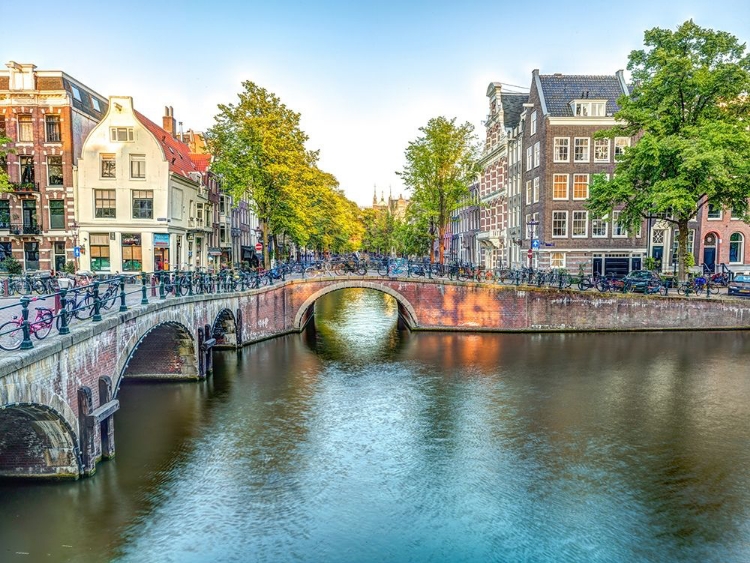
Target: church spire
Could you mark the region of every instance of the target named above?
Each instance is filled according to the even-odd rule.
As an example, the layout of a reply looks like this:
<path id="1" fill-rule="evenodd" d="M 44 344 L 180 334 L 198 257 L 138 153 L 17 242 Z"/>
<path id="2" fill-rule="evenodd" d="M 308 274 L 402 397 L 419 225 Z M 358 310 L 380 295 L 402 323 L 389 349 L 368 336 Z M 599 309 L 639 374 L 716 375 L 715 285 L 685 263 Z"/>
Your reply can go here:
<path id="1" fill-rule="evenodd" d="M 377 204 L 377 198 L 376 189 L 376 185 L 374 185 L 373 198 L 373 206 L 376 206 Z"/>

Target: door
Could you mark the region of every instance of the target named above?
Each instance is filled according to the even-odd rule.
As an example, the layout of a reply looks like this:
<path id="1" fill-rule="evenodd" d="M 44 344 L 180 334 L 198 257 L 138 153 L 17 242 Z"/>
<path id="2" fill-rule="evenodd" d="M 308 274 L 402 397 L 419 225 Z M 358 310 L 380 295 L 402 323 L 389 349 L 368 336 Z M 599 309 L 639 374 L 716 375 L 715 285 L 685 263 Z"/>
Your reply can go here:
<path id="1" fill-rule="evenodd" d="M 714 247 L 704 247 L 703 257 L 703 261 L 705 268 L 711 272 L 715 272 L 716 248 Z"/>
<path id="2" fill-rule="evenodd" d="M 660 245 L 658 246 L 652 246 L 652 257 L 655 261 L 657 270 L 662 270 L 663 256 L 664 247 Z"/>

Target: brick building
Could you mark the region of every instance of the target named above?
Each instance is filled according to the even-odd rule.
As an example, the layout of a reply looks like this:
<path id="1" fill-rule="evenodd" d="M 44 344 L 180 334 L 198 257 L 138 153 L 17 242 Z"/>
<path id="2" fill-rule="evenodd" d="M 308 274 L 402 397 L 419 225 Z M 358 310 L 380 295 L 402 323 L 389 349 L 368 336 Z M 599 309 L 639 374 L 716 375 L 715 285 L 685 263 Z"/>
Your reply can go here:
<path id="1" fill-rule="evenodd" d="M 524 238 L 521 245 L 526 249 L 533 248 L 533 266 L 540 268 L 564 268 L 575 271 L 581 264 L 586 272 L 625 274 L 631 270 L 641 268 L 647 252 L 647 235 L 644 224 L 634 232 L 628 232 L 618 224 L 618 210 L 609 217 L 593 217 L 585 207 L 589 194 L 589 185 L 594 174 L 612 174 L 616 158 L 631 144 L 632 138 L 594 139 L 594 133 L 615 126 L 614 114 L 618 109 L 617 98 L 629 92 L 622 70 L 613 75 L 541 75 L 534 69 L 522 135 L 523 157 L 522 177 Z"/>
<path id="2" fill-rule="evenodd" d="M 11 139 L 11 152 L 1 164 L 9 174 L 12 192 L 0 195 L 0 262 L 11 254 L 22 263 L 26 271 L 62 269 L 65 263 L 74 259 L 73 249 L 77 242 L 77 229 L 73 194 L 74 172 L 85 138 L 107 112 L 107 99 L 62 71 L 41 71 L 32 64 L 19 64 L 12 61 L 6 64 L 7 70 L 0 70 L 0 134 Z"/>
<path id="3" fill-rule="evenodd" d="M 485 122 L 485 143 L 479 163 L 481 167 L 479 186 L 480 216 L 480 230 L 476 238 L 480 246 L 476 254 L 481 264 L 487 268 L 494 268 L 510 261 L 510 251 L 507 244 L 508 214 L 507 186 L 508 162 L 508 135 L 519 123 L 524 104 L 528 98 L 528 94 L 503 92 L 501 83 L 493 82 L 488 87 L 486 92 L 489 102 L 489 113 Z"/>
<path id="4" fill-rule="evenodd" d="M 473 264 L 478 264 L 478 251 L 477 236 L 480 231 L 481 211 L 479 204 L 479 183 L 478 181 L 469 186 L 469 194 L 463 205 L 454 212 L 451 218 L 451 243 L 449 253 L 449 261 Z"/>
<path id="5" fill-rule="evenodd" d="M 688 251 L 693 252 L 695 239 L 699 238 L 696 250 L 696 265 L 703 265 L 708 271 L 722 271 L 722 266 L 736 272 L 750 271 L 750 254 L 747 243 L 750 236 L 750 226 L 730 209 L 724 209 L 709 204 L 703 207 L 699 213 L 699 237 L 695 236 L 695 231 L 691 230 L 688 241 Z"/>

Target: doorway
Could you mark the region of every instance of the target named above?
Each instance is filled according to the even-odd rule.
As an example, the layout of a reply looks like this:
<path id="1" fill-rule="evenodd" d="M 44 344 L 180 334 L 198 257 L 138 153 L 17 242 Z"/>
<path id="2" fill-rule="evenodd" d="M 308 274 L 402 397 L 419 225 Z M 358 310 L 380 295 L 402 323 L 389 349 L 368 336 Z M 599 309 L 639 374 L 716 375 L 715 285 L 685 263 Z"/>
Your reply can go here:
<path id="1" fill-rule="evenodd" d="M 716 260 L 716 236 L 712 233 L 708 233 L 704 239 L 703 260 L 704 268 L 711 272 L 715 272 Z"/>

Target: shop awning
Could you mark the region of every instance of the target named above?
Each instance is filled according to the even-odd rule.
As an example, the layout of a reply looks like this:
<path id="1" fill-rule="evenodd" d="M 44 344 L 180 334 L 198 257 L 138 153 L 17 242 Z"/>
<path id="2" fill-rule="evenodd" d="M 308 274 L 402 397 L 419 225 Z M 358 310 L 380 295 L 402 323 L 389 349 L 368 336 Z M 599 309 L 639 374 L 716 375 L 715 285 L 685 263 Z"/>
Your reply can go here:
<path id="1" fill-rule="evenodd" d="M 208 255 L 211 256 L 221 256 L 222 254 L 222 249 L 220 248 L 213 248 L 209 247 L 208 250 Z"/>
<path id="2" fill-rule="evenodd" d="M 241 246 L 241 250 L 242 260 L 249 260 L 255 255 L 255 251 L 254 247 L 248 246 Z"/>

